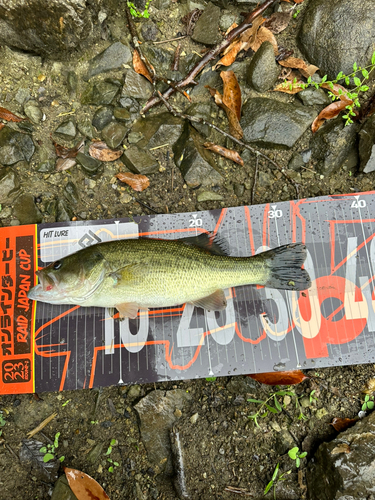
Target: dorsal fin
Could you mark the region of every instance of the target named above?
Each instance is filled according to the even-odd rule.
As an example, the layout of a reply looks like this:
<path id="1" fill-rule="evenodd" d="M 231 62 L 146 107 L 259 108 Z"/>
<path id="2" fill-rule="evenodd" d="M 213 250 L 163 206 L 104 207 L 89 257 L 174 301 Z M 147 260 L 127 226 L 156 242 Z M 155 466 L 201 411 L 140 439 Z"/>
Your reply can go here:
<path id="1" fill-rule="evenodd" d="M 207 233 L 202 233 L 200 235 L 182 238 L 177 240 L 189 245 L 194 245 L 204 249 L 215 255 L 220 255 L 229 256 L 229 247 L 228 243 L 225 239 L 218 235 Z"/>

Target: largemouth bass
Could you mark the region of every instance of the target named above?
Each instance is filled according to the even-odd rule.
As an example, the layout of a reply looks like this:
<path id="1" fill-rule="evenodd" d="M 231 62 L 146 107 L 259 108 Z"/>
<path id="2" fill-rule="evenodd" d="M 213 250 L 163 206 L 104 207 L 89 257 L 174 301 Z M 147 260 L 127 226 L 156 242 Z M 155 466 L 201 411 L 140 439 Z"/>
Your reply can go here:
<path id="1" fill-rule="evenodd" d="M 249 257 L 231 257 L 226 255 L 225 244 L 220 238 L 205 234 L 196 237 L 177 240 L 141 239 L 119 240 L 100 243 L 83 249 L 51 264 L 37 272 L 40 283 L 29 291 L 28 298 L 52 304 L 65 304 L 116 308 L 122 317 L 136 318 L 139 309 L 168 307 L 186 303 L 190 303 L 208 310 L 222 310 L 227 306 L 223 289 L 235 286 L 254 284 L 274 288 L 301 291 L 310 287 L 310 278 L 306 270 L 301 268 L 306 257 L 305 245 L 299 243 L 289 244 Z"/>

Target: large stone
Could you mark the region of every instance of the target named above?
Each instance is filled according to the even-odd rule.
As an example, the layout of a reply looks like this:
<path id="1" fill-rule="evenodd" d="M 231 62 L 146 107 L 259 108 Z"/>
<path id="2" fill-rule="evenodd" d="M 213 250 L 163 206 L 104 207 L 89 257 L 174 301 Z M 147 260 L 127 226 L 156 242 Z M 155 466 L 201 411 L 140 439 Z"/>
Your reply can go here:
<path id="1" fill-rule="evenodd" d="M 315 133 L 310 142 L 310 147 L 312 152 L 312 156 L 317 162 L 315 169 L 322 174 L 328 176 L 337 171 L 345 164 L 350 168 L 356 165 L 358 160 L 358 155 L 356 145 L 356 139 L 358 128 L 358 124 L 353 124 L 349 126 L 344 126 L 343 118 L 339 117 L 329 122 L 324 125 Z"/>
<path id="2" fill-rule="evenodd" d="M 170 474 L 172 473 L 171 450 L 169 432 L 173 424 L 178 419 L 175 415 L 177 409 L 182 410 L 192 397 L 183 390 L 177 389 L 166 392 L 159 390 L 153 391 L 143 398 L 135 407 L 140 417 L 141 424 L 140 426 L 141 436 L 146 448 L 149 459 L 158 472 L 164 471 Z"/>
<path id="3" fill-rule="evenodd" d="M 65 475 L 59 477 L 59 478 L 55 484 L 51 499 L 52 500 L 78 500 L 71 489 L 70 488 L 67 480 Z"/>
<path id="4" fill-rule="evenodd" d="M 359 151 L 360 163 L 359 170 L 365 173 L 369 173 L 375 171 L 375 113 L 364 123 L 359 133 Z"/>
<path id="5" fill-rule="evenodd" d="M 121 158 L 124 163 L 129 169 L 131 172 L 145 175 L 158 172 L 159 168 L 158 162 L 156 160 L 149 152 L 145 150 L 140 148 L 136 145 L 133 145 L 127 148 Z"/>
<path id="6" fill-rule="evenodd" d="M 279 67 L 276 63 L 273 45 L 269 42 L 265 40 L 253 57 L 248 68 L 246 78 L 247 83 L 259 92 L 265 92 L 273 87 L 279 75 Z"/>
<path id="7" fill-rule="evenodd" d="M 112 70 L 121 69 L 123 64 L 128 64 L 132 59 L 132 54 L 128 46 L 120 42 L 115 42 L 102 52 L 93 58 L 89 63 L 89 68 L 84 80 L 87 80 L 98 74 Z"/>
<path id="8" fill-rule="evenodd" d="M 5 165 L 11 165 L 24 160 L 29 161 L 35 151 L 35 147 L 31 137 L 28 135 L 17 131 L 5 125 L 0 131 L 0 164 Z"/>
<path id="9" fill-rule="evenodd" d="M 19 196 L 14 204 L 13 215 L 19 220 L 21 224 L 33 224 L 42 222 L 42 215 L 41 213 L 35 204 L 34 197 L 29 194 L 25 194 L 20 196 Z"/>
<path id="10" fill-rule="evenodd" d="M 122 142 L 128 130 L 125 126 L 117 122 L 110 122 L 102 131 L 102 137 L 104 141 L 110 148 L 114 149 L 118 147 Z"/>
<path id="11" fill-rule="evenodd" d="M 244 134 L 242 139 L 246 142 L 254 143 L 261 147 L 282 149 L 291 148 L 309 126 L 317 115 L 317 112 L 313 109 L 300 106 L 293 104 L 289 104 L 266 98 L 254 98 L 247 101 L 243 107 L 242 113 L 241 124 Z"/>
<path id="12" fill-rule="evenodd" d="M 167 143 L 169 146 L 173 146 L 181 134 L 183 130 L 184 121 L 179 118 L 175 117 L 168 112 L 164 112 L 156 115 L 148 116 L 144 118 L 139 118 L 134 124 L 131 130 L 132 133 L 142 134 L 143 138 L 136 144 L 141 148 L 150 149 Z"/>
<path id="13" fill-rule="evenodd" d="M 20 192 L 20 183 L 17 175 L 12 168 L 8 167 L 0 169 L 0 204 L 9 204 L 13 202 Z"/>
<path id="14" fill-rule="evenodd" d="M 64 57 L 72 50 L 77 51 L 92 39 L 93 29 L 93 22 L 99 9 L 100 1 L 94 0 L 88 3 L 84 0 L 0 0 L 0 43 L 5 45 L 45 56 Z"/>
<path id="15" fill-rule="evenodd" d="M 308 464 L 307 475 L 308 496 L 309 500 L 350 500 L 369 499 L 373 497 L 375 480 L 375 411 L 370 416 L 356 423 L 355 426 L 339 434 L 337 438 L 330 442 L 321 444 L 312 461 Z"/>
<path id="16" fill-rule="evenodd" d="M 92 84 L 89 84 L 82 94 L 81 97 L 81 103 L 83 104 L 102 105 L 100 104 L 106 105 L 111 103 L 119 91 L 119 87 L 115 84 L 110 82 L 104 81 Z"/>
<path id="17" fill-rule="evenodd" d="M 152 84 L 148 81 L 143 76 L 138 74 L 133 70 L 129 69 L 126 75 L 124 85 L 122 90 L 121 97 L 131 97 L 139 99 L 147 99 L 151 96 L 152 90 Z"/>
<path id="18" fill-rule="evenodd" d="M 203 147 L 203 139 L 191 126 L 186 125 L 183 133 L 173 147 L 174 159 L 177 166 L 180 170 L 188 186 L 194 188 L 201 186 L 209 186 L 222 184 L 224 179 L 220 173 L 216 170 L 216 166 L 213 158 L 210 152 Z"/>
<path id="19" fill-rule="evenodd" d="M 299 35 L 301 47 L 309 61 L 318 66 L 323 74 L 327 74 L 329 79 L 334 79 L 340 70 L 349 75 L 353 70 L 353 63 L 356 62 L 360 66 L 365 66 L 369 64 L 374 50 L 375 28 L 375 2 L 359 0 L 310 0 L 307 6 Z"/>
<path id="20" fill-rule="evenodd" d="M 211 2 L 209 2 L 203 13 L 198 20 L 196 24 L 193 32 L 192 39 L 197 42 L 208 45 L 216 45 L 222 38 L 219 30 L 220 12 L 220 8 L 216 6 Z"/>

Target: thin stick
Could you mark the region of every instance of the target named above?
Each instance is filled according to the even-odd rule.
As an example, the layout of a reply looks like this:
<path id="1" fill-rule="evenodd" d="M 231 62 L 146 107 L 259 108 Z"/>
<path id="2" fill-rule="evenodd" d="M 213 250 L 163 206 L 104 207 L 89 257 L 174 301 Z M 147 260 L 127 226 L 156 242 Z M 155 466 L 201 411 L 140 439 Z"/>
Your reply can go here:
<path id="1" fill-rule="evenodd" d="M 256 187 L 258 171 L 258 167 L 259 159 L 257 154 L 256 157 L 256 162 L 254 176 L 252 191 L 251 196 L 251 205 L 253 205 L 254 204 Z"/>
<path id="2" fill-rule="evenodd" d="M 36 434 L 40 431 L 54 419 L 54 418 L 59 414 L 55 412 L 48 417 L 35 428 L 27 434 L 27 437 L 30 438 Z"/>
<path id="3" fill-rule="evenodd" d="M 183 35 L 183 36 L 178 37 L 165 40 L 153 42 L 155 46 L 157 44 L 162 44 L 167 43 L 173 41 L 175 41 L 186 38 L 187 35 Z"/>
<path id="4" fill-rule="evenodd" d="M 286 179 L 292 184 L 296 191 L 297 199 L 299 199 L 299 185 L 291 178 L 285 173 L 283 168 L 270 158 L 266 155 L 262 153 L 258 150 L 252 147 L 219 128 L 215 125 L 201 118 L 181 113 L 174 109 L 170 103 L 166 100 L 164 95 L 159 91 L 158 92 L 160 99 L 165 105 L 170 112 L 175 116 L 180 118 L 189 120 L 190 122 L 203 124 L 208 126 L 212 128 L 239 145 L 249 150 L 253 153 L 264 158 L 279 170 Z"/>
<path id="5" fill-rule="evenodd" d="M 251 27 L 253 20 L 264 12 L 269 7 L 277 0 L 266 0 L 265 2 L 253 10 L 245 19 L 241 24 L 229 32 L 229 33 L 225 39 L 215 47 L 208 51 L 189 73 L 188 72 L 187 76 L 175 84 L 175 87 L 181 88 L 189 85 L 208 63 L 218 56 L 223 50 L 229 46 L 232 41 L 250 27 Z M 141 111 L 141 114 L 144 114 L 162 100 L 156 96 L 152 96 Z M 174 92 L 176 90 L 171 87 L 162 95 L 167 100 Z"/>

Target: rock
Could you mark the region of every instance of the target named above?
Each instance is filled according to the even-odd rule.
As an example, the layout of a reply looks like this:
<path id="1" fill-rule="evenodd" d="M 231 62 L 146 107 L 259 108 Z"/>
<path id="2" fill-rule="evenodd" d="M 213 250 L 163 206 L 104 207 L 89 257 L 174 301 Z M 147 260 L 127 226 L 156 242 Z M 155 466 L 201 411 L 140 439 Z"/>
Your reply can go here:
<path id="1" fill-rule="evenodd" d="M 305 11 L 299 35 L 299 39 L 302 49 L 309 61 L 319 67 L 322 75 L 326 74 L 331 81 L 341 71 L 349 75 L 353 70 L 353 63 L 356 62 L 358 66 L 364 67 L 370 63 L 372 54 L 374 50 L 375 26 L 375 2 L 367 2 L 364 10 L 363 0 L 332 0 L 328 2 L 324 0 L 310 0 Z"/>
<path id="2" fill-rule="evenodd" d="M 245 189 L 245 188 L 244 184 L 236 183 L 234 183 L 233 188 L 234 186 L 234 191 L 235 195 L 239 198 L 243 196 Z"/>
<path id="3" fill-rule="evenodd" d="M 116 84 L 104 81 L 101 82 L 89 84 L 81 96 L 81 104 L 103 105 L 110 104 L 116 96 L 119 91 L 119 88 Z"/>
<path id="4" fill-rule="evenodd" d="M 246 76 L 246 82 L 258 92 L 265 92 L 273 87 L 279 75 L 279 67 L 276 63 L 273 45 L 269 41 L 264 41 L 253 57 L 248 68 Z"/>
<path id="5" fill-rule="evenodd" d="M 163 74 L 169 71 L 173 62 L 173 52 L 168 51 L 164 48 L 153 45 L 144 45 L 146 46 L 142 49 L 145 56 L 152 65 L 156 68 L 156 67 L 160 68 L 160 71 L 163 71 Z"/>
<path id="6" fill-rule="evenodd" d="M 78 190 L 75 184 L 71 181 L 69 181 L 66 185 L 64 190 L 66 198 L 67 198 L 69 202 L 75 205 L 78 203 L 79 199 L 79 195 Z"/>
<path id="7" fill-rule="evenodd" d="M 312 156 L 317 162 L 315 169 L 320 173 L 328 176 L 337 171 L 349 160 L 347 164 L 348 168 L 355 166 L 358 160 L 358 155 L 356 147 L 356 136 L 358 129 L 358 124 L 352 124 L 349 126 L 344 126 L 343 118 L 339 117 L 330 121 L 324 125 L 315 133 L 310 142 L 310 147 L 312 151 Z"/>
<path id="8" fill-rule="evenodd" d="M 24 112 L 27 117 L 34 123 L 36 124 L 40 123 L 43 117 L 43 113 L 40 108 L 36 101 L 32 100 L 30 100 L 25 103 L 24 108 Z"/>
<path id="9" fill-rule="evenodd" d="M 100 167 L 102 166 L 102 162 L 101 161 L 83 153 L 79 152 L 76 157 L 77 162 L 82 166 L 82 168 L 86 174 L 91 175 L 97 175 L 99 172 Z"/>
<path id="10" fill-rule="evenodd" d="M 168 10 L 171 4 L 171 0 L 154 0 L 153 5 L 156 9 L 161 10 Z"/>
<path id="11" fill-rule="evenodd" d="M 119 123 L 115 122 L 110 122 L 102 131 L 102 137 L 104 141 L 110 148 L 114 149 L 118 147 L 122 142 L 128 130 L 126 127 Z"/>
<path id="12" fill-rule="evenodd" d="M 35 147 L 31 137 L 28 135 L 17 131 L 5 125 L 0 131 L 0 164 L 5 165 L 11 165 L 24 160 L 29 161 L 35 151 Z"/>
<path id="13" fill-rule="evenodd" d="M 176 165 L 180 170 L 188 186 L 194 188 L 201 186 L 209 186 L 222 184 L 223 178 L 219 172 L 215 169 L 216 165 L 209 151 L 203 147 L 203 139 L 193 128 L 186 124 L 183 133 L 173 147 L 174 159 Z"/>
<path id="14" fill-rule="evenodd" d="M 148 149 L 165 144 L 173 146 L 180 136 L 183 130 L 184 121 L 175 117 L 168 112 L 164 112 L 156 115 L 148 116 L 144 118 L 139 118 L 133 125 L 131 131 L 132 134 L 141 134 L 141 139 L 137 141 L 139 147 Z"/>
<path id="15" fill-rule="evenodd" d="M 20 183 L 17 175 L 11 167 L 0 168 L 0 204 L 6 205 L 11 204 L 14 200 L 20 193 Z"/>
<path id="16" fill-rule="evenodd" d="M 213 102 L 200 102 L 194 103 L 187 108 L 186 114 L 199 118 L 203 119 L 220 127 L 221 124 L 218 123 L 218 118 L 217 105 Z M 192 123 L 192 125 L 198 132 L 206 137 L 209 137 L 212 129 L 208 125 L 201 123 Z"/>
<path id="17" fill-rule="evenodd" d="M 137 74 L 133 69 L 129 69 L 126 75 L 124 85 L 121 93 L 121 97 L 131 97 L 139 99 L 148 99 L 151 95 L 153 87 L 151 83 L 145 79 L 142 75 Z"/>
<path id="18" fill-rule="evenodd" d="M 52 500 L 78 500 L 70 488 L 67 479 L 65 475 L 64 475 L 59 477 L 59 478 L 55 484 L 51 499 Z"/>
<path id="19" fill-rule="evenodd" d="M 213 201 L 222 200 L 223 198 L 220 194 L 210 191 L 202 191 L 197 194 L 197 202 Z"/>
<path id="20" fill-rule="evenodd" d="M 131 119 L 131 117 L 130 113 L 127 109 L 120 107 L 115 107 L 113 113 L 115 119 L 119 121 L 127 121 Z"/>
<path id="21" fill-rule="evenodd" d="M 20 224 L 33 224 L 42 222 L 43 217 L 40 211 L 36 206 L 34 201 L 34 197 L 29 194 L 25 194 L 18 197 L 14 204 L 13 214 L 20 222 Z"/>
<path id="22" fill-rule="evenodd" d="M 203 72 L 199 79 L 198 85 L 194 86 L 190 94 L 194 99 L 194 101 L 198 100 L 202 100 L 207 102 L 207 95 L 208 91 L 206 85 L 216 89 L 221 92 L 223 88 L 223 84 L 222 80 L 219 75 L 219 72 L 213 70 L 209 68 Z"/>
<path id="23" fill-rule="evenodd" d="M 127 393 L 127 398 L 131 401 L 133 401 L 141 396 L 142 389 L 140 385 L 136 384 L 135 384 L 131 386 L 130 387 Z"/>
<path id="24" fill-rule="evenodd" d="M 359 168 L 360 172 L 369 173 L 375 171 L 375 115 L 373 115 L 367 119 L 361 128 L 359 132 L 359 150 L 360 164 Z"/>
<path id="25" fill-rule="evenodd" d="M 317 89 L 313 87 L 310 87 L 298 93 L 297 92 L 297 96 L 302 102 L 305 106 L 320 105 L 326 105 L 332 102 L 325 91 L 320 88 Z"/>
<path id="26" fill-rule="evenodd" d="M 192 39 L 196 42 L 201 43 L 207 45 L 215 45 L 221 41 L 222 37 L 219 31 L 220 12 L 220 8 L 216 6 L 211 2 L 209 2 L 206 7 L 203 13 L 199 18 L 196 24 L 192 35 Z"/>
<path id="27" fill-rule="evenodd" d="M 290 160 L 288 164 L 288 169 L 296 171 L 300 171 L 302 169 L 300 168 L 305 166 L 305 164 L 302 157 L 300 153 L 294 153 Z"/>
<path id="28" fill-rule="evenodd" d="M 140 148 L 136 145 L 133 145 L 127 148 L 121 158 L 124 163 L 131 172 L 145 175 L 158 172 L 159 168 L 159 165 L 155 158 L 146 150 Z"/>
<path id="29" fill-rule="evenodd" d="M 62 139 L 69 140 L 73 140 L 76 135 L 76 128 L 75 124 L 72 120 L 68 120 L 68 121 L 63 122 L 55 129 L 54 133 L 59 135 Z"/>
<path id="30" fill-rule="evenodd" d="M 57 215 L 56 219 L 59 223 L 60 222 L 70 221 L 73 216 L 73 213 L 68 203 L 64 200 L 60 199 L 57 204 Z"/>
<path id="31" fill-rule="evenodd" d="M 129 111 L 131 113 L 138 113 L 140 109 L 140 105 L 136 99 L 129 97 L 124 97 L 120 99 L 120 103 L 122 107 Z"/>
<path id="32" fill-rule="evenodd" d="M 295 446 L 295 442 L 289 431 L 285 429 L 283 429 L 277 434 L 275 446 L 275 450 L 278 455 L 283 455 L 289 451 L 287 450 L 289 450 Z"/>
<path id="33" fill-rule="evenodd" d="M 166 392 L 159 390 L 153 391 L 143 398 L 135 407 L 139 415 L 141 423 L 140 428 L 141 436 L 147 451 L 149 460 L 154 467 L 169 474 L 173 471 L 171 459 L 171 452 L 169 432 L 173 424 L 177 419 L 174 414 L 176 408 L 183 409 L 191 399 L 190 395 L 181 389 L 176 389 Z"/>
<path id="34" fill-rule="evenodd" d="M 113 113 L 113 108 L 109 106 L 104 106 L 99 108 L 98 108 L 94 114 L 92 121 L 92 125 L 99 131 L 103 130 L 114 118 Z"/>
<path id="35" fill-rule="evenodd" d="M 20 87 L 22 88 L 19 88 L 15 96 L 15 99 L 19 104 L 24 105 L 30 98 L 30 89 Z"/>
<path id="36" fill-rule="evenodd" d="M 136 144 L 141 141 L 144 137 L 143 133 L 139 132 L 133 132 L 131 131 L 128 135 L 127 139 L 129 144 Z"/>
<path id="37" fill-rule="evenodd" d="M 102 52 L 89 61 L 89 68 L 84 80 L 88 80 L 98 74 L 117 69 L 122 69 L 122 65 L 130 63 L 132 59 L 132 54 L 130 48 L 126 45 L 119 41 L 114 43 Z"/>
<path id="38" fill-rule="evenodd" d="M 78 83 L 78 79 L 77 74 L 73 71 L 69 71 L 67 77 L 67 86 L 69 93 L 71 96 L 75 96 L 77 89 Z"/>
<path id="39" fill-rule="evenodd" d="M 307 475 L 308 499 L 313 500 L 353 500 L 370 498 L 369 493 L 373 491 L 375 478 L 375 411 L 367 417 L 359 421 L 352 427 L 341 433 L 332 441 L 320 445 L 312 461 L 308 464 Z M 349 453 L 339 451 L 342 445 L 346 450 L 349 446 Z"/>
<path id="40" fill-rule="evenodd" d="M 220 29 L 225 32 L 227 31 L 230 26 L 234 23 L 240 24 L 240 17 L 238 13 L 234 11 L 232 11 L 228 10 L 223 12 L 220 18 L 219 25 Z"/>
<path id="41" fill-rule="evenodd" d="M 254 143 L 261 147 L 282 149 L 291 148 L 309 126 L 317 115 L 314 109 L 302 107 L 295 104 L 288 104 L 271 99 L 263 98 L 254 98 L 248 100 L 243 107 L 242 116 L 240 123 L 244 132 L 243 141 Z"/>
<path id="42" fill-rule="evenodd" d="M 55 161 L 53 160 L 47 160 L 40 162 L 35 170 L 41 173 L 53 172 L 55 169 Z"/>
<path id="43" fill-rule="evenodd" d="M 78 122 L 77 127 L 80 133 L 91 140 L 94 136 L 94 131 L 92 126 L 90 117 L 88 115 L 84 115 Z"/>
<path id="44" fill-rule="evenodd" d="M 90 7 L 80 0 L 0 0 L 0 44 L 6 45 L 47 57 L 66 58 L 70 51 L 78 51 L 92 40 L 93 30 L 93 19 L 98 11 L 100 2 L 96 0 L 90 2 Z"/>
<path id="45" fill-rule="evenodd" d="M 101 442 L 101 443 L 96 444 L 89 453 L 87 457 L 88 462 L 95 464 L 98 460 L 103 451 L 104 443 Z"/>
<path id="46" fill-rule="evenodd" d="M 142 24 L 141 29 L 141 34 L 144 40 L 147 41 L 154 41 L 156 40 L 159 33 L 159 31 L 155 24 L 150 20 L 147 20 L 146 22 Z"/>

